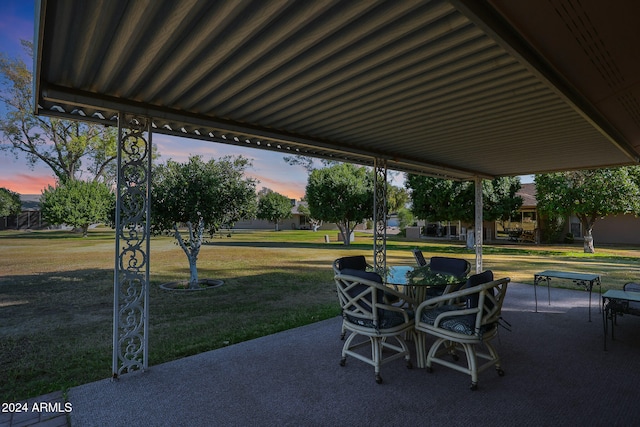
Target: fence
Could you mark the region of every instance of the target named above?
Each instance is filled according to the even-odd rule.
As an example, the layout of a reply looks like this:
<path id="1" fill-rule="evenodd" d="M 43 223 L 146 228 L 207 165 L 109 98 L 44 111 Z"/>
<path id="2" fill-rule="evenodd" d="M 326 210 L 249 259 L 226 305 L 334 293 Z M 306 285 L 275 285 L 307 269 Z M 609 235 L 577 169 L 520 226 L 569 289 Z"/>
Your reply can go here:
<path id="1" fill-rule="evenodd" d="M 26 210 L 17 215 L 6 216 L 0 218 L 0 230 L 15 229 L 17 230 L 22 229 L 45 229 L 51 227 L 47 222 L 42 220 L 41 212 L 38 210 Z"/>

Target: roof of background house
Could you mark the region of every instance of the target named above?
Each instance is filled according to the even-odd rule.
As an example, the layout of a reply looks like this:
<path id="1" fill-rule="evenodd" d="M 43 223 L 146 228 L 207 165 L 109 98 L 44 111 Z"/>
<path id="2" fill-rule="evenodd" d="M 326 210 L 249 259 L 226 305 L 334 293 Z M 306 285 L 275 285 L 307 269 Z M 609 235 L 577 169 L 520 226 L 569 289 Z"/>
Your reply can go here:
<path id="1" fill-rule="evenodd" d="M 537 203 L 536 194 L 537 194 L 536 187 L 534 183 L 526 183 L 521 185 L 521 189 L 517 193 L 517 195 L 521 196 L 523 200 L 522 207 L 536 207 Z"/>
<path id="2" fill-rule="evenodd" d="M 291 211 L 292 215 L 298 214 L 302 215 L 304 214 L 300 212 L 299 209 L 300 206 L 303 205 L 307 206 L 307 202 L 305 201 L 295 201 L 294 199 Z"/>
<path id="3" fill-rule="evenodd" d="M 23 211 L 40 211 L 40 200 L 41 194 L 20 194 L 21 205 Z"/>

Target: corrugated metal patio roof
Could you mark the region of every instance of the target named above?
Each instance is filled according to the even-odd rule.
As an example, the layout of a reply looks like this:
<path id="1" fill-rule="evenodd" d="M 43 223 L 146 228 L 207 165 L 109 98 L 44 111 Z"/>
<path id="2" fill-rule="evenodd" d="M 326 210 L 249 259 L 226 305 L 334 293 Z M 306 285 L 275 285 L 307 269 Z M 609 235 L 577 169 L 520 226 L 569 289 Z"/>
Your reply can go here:
<path id="1" fill-rule="evenodd" d="M 302 1 L 112 0 L 100 2 L 42 0 L 36 6 L 35 92 L 37 113 L 114 124 L 119 111 L 152 116 L 156 132 L 279 151 L 370 164 L 374 158 L 386 159 L 390 169 L 465 179 L 631 164 L 636 164 L 640 151 L 640 62 L 638 32 L 634 17 L 640 16 L 640 2 L 568 0 L 531 1 L 401 1 Z"/>

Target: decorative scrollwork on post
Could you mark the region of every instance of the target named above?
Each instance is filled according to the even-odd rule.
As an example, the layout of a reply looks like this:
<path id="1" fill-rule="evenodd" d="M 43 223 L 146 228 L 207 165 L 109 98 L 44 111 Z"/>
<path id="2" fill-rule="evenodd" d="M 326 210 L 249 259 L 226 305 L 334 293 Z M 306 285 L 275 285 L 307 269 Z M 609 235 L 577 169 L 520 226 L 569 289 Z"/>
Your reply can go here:
<path id="1" fill-rule="evenodd" d="M 386 206 L 387 196 L 386 192 L 387 188 L 387 164 L 385 159 L 375 159 L 374 166 L 374 267 L 376 271 L 384 277 L 386 273 L 386 248 L 387 212 Z"/>
<path id="2" fill-rule="evenodd" d="M 149 279 L 150 194 L 151 176 L 151 119 L 128 116 L 121 113 L 119 117 L 119 132 L 117 169 L 116 236 L 116 260 L 114 272 L 113 374 L 113 378 L 117 378 L 120 374 L 147 368 Z"/>
<path id="3" fill-rule="evenodd" d="M 483 269 L 482 249 L 483 245 L 483 203 L 482 178 L 478 177 L 474 178 L 475 188 L 475 223 L 473 232 L 475 235 L 475 244 L 476 246 L 475 251 L 476 255 L 475 266 L 475 270 L 476 274 L 481 273 Z"/>

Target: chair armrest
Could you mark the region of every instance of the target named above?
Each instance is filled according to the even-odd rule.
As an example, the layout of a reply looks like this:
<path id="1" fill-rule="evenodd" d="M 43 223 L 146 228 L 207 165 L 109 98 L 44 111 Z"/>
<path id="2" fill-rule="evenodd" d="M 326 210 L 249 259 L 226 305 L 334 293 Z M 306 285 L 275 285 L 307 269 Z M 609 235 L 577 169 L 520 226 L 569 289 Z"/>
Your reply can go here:
<path id="1" fill-rule="evenodd" d="M 470 288 L 466 288 L 428 299 L 423 302 L 417 307 L 415 316 L 418 322 L 424 310 L 434 309 L 443 303 L 471 295 L 480 293 L 484 290 L 494 287 L 500 284 L 507 283 L 511 280 L 508 277 L 478 285 Z M 479 311 L 476 310 L 461 314 L 471 314 L 476 313 Z M 466 310 L 458 310 L 454 313 L 459 313 Z M 477 305 L 481 307 L 481 304 Z"/>
<path id="2" fill-rule="evenodd" d="M 477 315 L 481 311 L 480 307 L 474 307 L 476 308 L 465 309 L 451 310 L 440 313 L 436 318 L 433 323 L 433 327 L 440 327 L 440 323 L 445 320 L 452 318 L 458 317 L 462 317 L 470 315 Z M 416 324 L 423 323 L 420 318 L 416 316 Z"/>
<path id="3" fill-rule="evenodd" d="M 399 306 L 389 305 L 391 304 L 377 303 L 377 308 L 387 311 L 397 312 L 403 315 L 404 318 L 404 322 L 407 323 L 414 320 L 409 318 L 409 314 L 407 310 Z"/>

